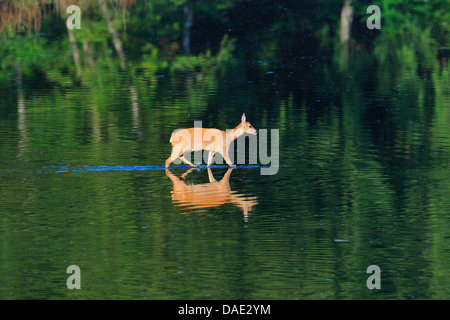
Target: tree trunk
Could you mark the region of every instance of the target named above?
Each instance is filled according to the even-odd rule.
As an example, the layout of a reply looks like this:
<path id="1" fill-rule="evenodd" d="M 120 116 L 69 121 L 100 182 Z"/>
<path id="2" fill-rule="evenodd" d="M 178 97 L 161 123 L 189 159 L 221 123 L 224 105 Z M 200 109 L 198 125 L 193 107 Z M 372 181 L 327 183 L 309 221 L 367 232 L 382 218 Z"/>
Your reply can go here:
<path id="1" fill-rule="evenodd" d="M 23 84 L 23 75 L 22 71 L 18 62 L 16 62 L 16 78 L 17 94 L 18 106 L 17 110 L 18 114 L 18 121 L 17 128 L 19 132 L 20 136 L 18 143 L 19 150 L 19 154 L 22 155 L 26 149 L 28 144 L 28 131 L 26 125 L 25 101 L 25 99 Z"/>
<path id="2" fill-rule="evenodd" d="M 351 5 L 351 0 L 345 0 L 344 3 L 343 7 L 341 11 L 341 15 L 340 36 L 340 40 L 342 44 L 347 43 L 350 38 L 351 28 L 352 23 L 353 19 L 353 8 Z"/>
<path id="3" fill-rule="evenodd" d="M 101 9 L 106 21 L 108 29 L 112 37 L 114 47 L 119 57 L 121 64 L 121 69 L 124 70 L 126 69 L 126 58 L 125 54 L 123 50 L 122 42 L 113 24 L 112 19 L 110 14 L 105 0 L 99 0 L 100 5 Z M 129 88 L 131 96 L 131 100 L 133 119 L 133 126 L 139 129 L 140 125 L 140 116 L 138 99 L 138 95 L 135 86 L 130 84 Z"/>
<path id="4" fill-rule="evenodd" d="M 194 1 L 190 0 L 185 4 L 184 8 L 185 20 L 183 31 L 183 49 L 185 53 L 189 55 L 190 53 L 191 36 L 191 32 L 193 24 L 193 2 Z"/>
<path id="5" fill-rule="evenodd" d="M 84 39 L 83 44 L 83 49 L 86 54 L 86 57 L 88 62 L 92 69 L 95 67 L 95 62 L 93 58 L 93 53 L 92 48 L 89 43 L 87 39 Z"/>
<path id="6" fill-rule="evenodd" d="M 139 131 L 141 130 L 140 119 L 140 109 L 138 99 L 138 94 L 135 86 L 134 85 L 130 85 L 130 89 L 129 87 L 131 98 L 132 111 L 133 125 L 133 129 Z"/>
<path id="7" fill-rule="evenodd" d="M 99 0 L 99 3 L 104 17 L 106 21 L 107 25 L 109 31 L 112 36 L 113 45 L 119 57 L 121 64 L 121 68 L 124 69 L 126 68 L 126 59 L 125 54 L 123 50 L 122 42 L 113 24 L 112 19 L 105 0 Z"/>
<path id="8" fill-rule="evenodd" d="M 80 56 L 79 53 L 78 46 L 76 40 L 75 34 L 74 33 L 75 31 L 74 30 L 70 30 L 68 29 L 69 40 L 71 45 L 72 53 L 74 61 L 76 73 L 79 76 L 81 72 Z"/>

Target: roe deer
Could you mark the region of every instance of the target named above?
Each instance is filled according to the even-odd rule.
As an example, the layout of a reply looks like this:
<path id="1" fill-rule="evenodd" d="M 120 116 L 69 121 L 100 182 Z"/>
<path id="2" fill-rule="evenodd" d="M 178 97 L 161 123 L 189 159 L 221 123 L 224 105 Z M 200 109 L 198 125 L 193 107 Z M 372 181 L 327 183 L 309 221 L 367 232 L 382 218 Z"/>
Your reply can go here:
<path id="1" fill-rule="evenodd" d="M 233 166 L 228 153 L 229 146 L 234 140 L 246 133 L 256 135 L 257 131 L 249 122 L 246 122 L 245 112 L 241 118 L 241 123 L 232 130 L 223 131 L 218 129 L 200 128 L 192 128 L 184 129 L 173 132 L 169 141 L 172 145 L 172 150 L 171 155 L 165 162 L 165 167 L 168 168 L 171 163 L 178 158 L 192 167 L 196 166 L 185 158 L 185 154 L 191 151 L 207 150 L 209 153 L 207 167 L 209 167 L 216 152 L 220 153 L 223 157 L 227 164 L 231 167 Z"/>
<path id="2" fill-rule="evenodd" d="M 199 184 L 190 184 L 186 181 L 185 177 L 194 169 L 190 169 L 179 177 L 175 176 L 169 169 L 165 169 L 166 176 L 170 178 L 173 183 L 172 200 L 177 206 L 184 207 L 188 209 L 202 209 L 206 208 L 217 207 L 227 203 L 231 203 L 238 207 L 243 213 L 245 222 L 247 221 L 248 215 L 257 203 L 257 197 L 249 197 L 243 194 L 239 194 L 231 190 L 229 180 L 233 168 L 229 168 L 220 182 L 215 181 L 210 168 L 207 168 L 209 180 L 209 183 Z"/>

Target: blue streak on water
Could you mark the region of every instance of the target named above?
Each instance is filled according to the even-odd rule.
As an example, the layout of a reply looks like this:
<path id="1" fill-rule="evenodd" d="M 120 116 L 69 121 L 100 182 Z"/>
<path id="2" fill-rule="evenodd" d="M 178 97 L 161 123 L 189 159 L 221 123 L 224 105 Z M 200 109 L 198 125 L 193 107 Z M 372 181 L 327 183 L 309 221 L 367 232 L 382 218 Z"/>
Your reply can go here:
<path id="1" fill-rule="evenodd" d="M 101 165 L 99 166 L 76 166 L 72 167 L 68 166 L 58 168 L 54 173 L 80 172 L 89 172 L 112 171 L 133 171 L 156 170 L 166 170 L 165 166 L 158 166 L 154 165 L 144 166 L 127 166 L 123 165 L 109 166 Z M 243 168 L 260 168 L 264 166 L 259 165 L 239 165 L 233 167 L 234 169 Z M 193 167 L 187 166 L 170 166 L 169 169 L 174 169 L 181 168 L 188 169 Z M 228 168 L 228 165 L 211 165 L 210 168 Z M 192 169 L 203 169 L 208 167 L 205 165 L 200 165 Z"/>

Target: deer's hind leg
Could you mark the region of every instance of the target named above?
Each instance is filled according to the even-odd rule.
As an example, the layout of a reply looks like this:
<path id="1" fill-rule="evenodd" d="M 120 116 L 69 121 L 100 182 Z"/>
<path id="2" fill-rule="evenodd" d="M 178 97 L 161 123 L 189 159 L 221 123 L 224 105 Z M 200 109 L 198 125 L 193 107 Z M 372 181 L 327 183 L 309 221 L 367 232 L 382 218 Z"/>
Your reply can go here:
<path id="1" fill-rule="evenodd" d="M 172 150 L 171 155 L 165 162 L 165 167 L 168 168 L 170 164 L 178 158 L 179 158 L 184 161 L 186 160 L 187 161 L 184 157 L 182 149 L 182 147 L 178 145 L 175 145 Z"/>
<path id="2" fill-rule="evenodd" d="M 165 161 L 165 168 L 168 168 L 171 163 L 179 157 L 177 156 L 172 153 L 170 157 Z"/>
<path id="3" fill-rule="evenodd" d="M 188 152 L 184 152 L 186 153 L 183 153 L 179 156 L 182 161 L 188 165 L 192 167 L 196 167 L 196 165 L 195 165 L 185 158 L 185 154 Z"/>

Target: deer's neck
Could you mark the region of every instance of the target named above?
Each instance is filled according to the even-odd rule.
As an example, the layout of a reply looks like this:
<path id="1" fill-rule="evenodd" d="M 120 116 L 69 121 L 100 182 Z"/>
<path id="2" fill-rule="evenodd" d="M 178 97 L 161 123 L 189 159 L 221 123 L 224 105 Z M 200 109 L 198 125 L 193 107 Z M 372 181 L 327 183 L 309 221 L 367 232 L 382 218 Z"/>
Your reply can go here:
<path id="1" fill-rule="evenodd" d="M 229 130 L 227 132 L 227 140 L 229 144 L 239 137 L 245 133 L 241 130 L 239 130 L 240 126 L 240 123 L 239 125 L 234 128 L 235 129 Z"/>

